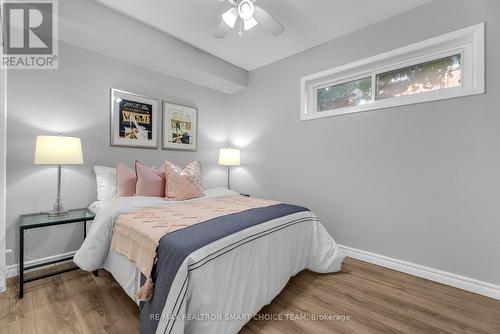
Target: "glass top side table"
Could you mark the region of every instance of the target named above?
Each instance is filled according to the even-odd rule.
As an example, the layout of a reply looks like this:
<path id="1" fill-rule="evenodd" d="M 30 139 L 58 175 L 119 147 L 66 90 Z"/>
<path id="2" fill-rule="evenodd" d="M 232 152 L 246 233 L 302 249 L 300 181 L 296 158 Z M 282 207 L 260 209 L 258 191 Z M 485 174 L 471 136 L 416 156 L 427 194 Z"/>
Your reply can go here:
<path id="1" fill-rule="evenodd" d="M 25 230 L 66 224 L 79 223 L 83 223 L 83 238 L 86 239 L 86 222 L 94 219 L 95 215 L 86 208 L 69 210 L 67 215 L 55 217 L 50 217 L 45 213 L 37 213 L 21 215 L 19 218 L 19 232 L 20 240 L 19 263 L 19 298 L 23 298 L 24 290 L 24 284 L 32 281 L 52 276 L 73 270 L 78 269 L 78 267 L 73 267 L 35 276 L 25 279 L 24 276 L 25 271 L 48 265 L 66 261 L 73 259 L 73 255 L 62 258 L 41 262 L 28 266 L 24 266 Z"/>

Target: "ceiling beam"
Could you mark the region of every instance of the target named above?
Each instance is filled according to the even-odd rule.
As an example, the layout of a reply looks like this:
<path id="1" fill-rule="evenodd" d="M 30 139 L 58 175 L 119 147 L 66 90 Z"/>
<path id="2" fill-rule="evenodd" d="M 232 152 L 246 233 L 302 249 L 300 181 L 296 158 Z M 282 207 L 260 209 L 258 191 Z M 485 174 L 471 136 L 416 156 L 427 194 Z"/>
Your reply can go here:
<path id="1" fill-rule="evenodd" d="M 248 72 L 242 69 L 151 27 L 90 0 L 67 0 L 59 2 L 59 23 L 60 27 L 59 40 L 131 63 L 141 66 L 204 86 L 226 93 L 232 93 L 246 88 L 248 84 Z"/>

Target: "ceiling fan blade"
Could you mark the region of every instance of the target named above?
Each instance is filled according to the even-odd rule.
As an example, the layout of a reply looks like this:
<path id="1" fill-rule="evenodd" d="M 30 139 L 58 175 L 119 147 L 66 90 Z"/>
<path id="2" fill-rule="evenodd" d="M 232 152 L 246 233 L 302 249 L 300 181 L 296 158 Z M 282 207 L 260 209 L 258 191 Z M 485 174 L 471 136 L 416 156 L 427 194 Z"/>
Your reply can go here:
<path id="1" fill-rule="evenodd" d="M 284 26 L 263 9 L 257 6 L 255 6 L 254 17 L 257 22 L 263 26 L 268 30 L 275 36 L 277 36 L 282 33 L 285 29 Z"/>
<path id="2" fill-rule="evenodd" d="M 213 37 L 217 39 L 221 39 L 225 38 L 227 34 L 232 28 L 227 25 L 224 21 L 222 19 L 219 25 L 213 35 Z"/>
<path id="3" fill-rule="evenodd" d="M 236 21 L 238 17 L 238 11 L 236 7 L 232 7 L 222 14 L 221 16 L 224 21 L 229 27 L 234 28 Z"/>

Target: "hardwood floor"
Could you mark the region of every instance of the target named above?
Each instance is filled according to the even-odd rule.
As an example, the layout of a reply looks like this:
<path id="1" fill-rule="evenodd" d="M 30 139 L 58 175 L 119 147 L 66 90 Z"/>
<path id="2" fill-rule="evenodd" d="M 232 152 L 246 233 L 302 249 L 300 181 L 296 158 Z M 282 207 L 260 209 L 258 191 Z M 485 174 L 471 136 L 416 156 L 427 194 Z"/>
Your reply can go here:
<path id="1" fill-rule="evenodd" d="M 495 300 L 363 262 L 347 258 L 340 273 L 332 274 L 320 274 L 304 271 L 293 278 L 279 296 L 269 305 L 263 308 L 256 319 L 252 320 L 241 330 L 240 334 L 263 333 L 275 334 L 282 333 L 483 333 L 500 333 L 500 301 Z M 17 298 L 17 285 L 14 279 L 9 280 L 7 292 L 0 294 L 0 333 L 139 333 L 138 308 L 108 273 L 101 269 L 98 276 L 78 270 L 27 284 L 23 301 Z M 322 320 L 311 320 L 320 316 L 327 316 Z"/>

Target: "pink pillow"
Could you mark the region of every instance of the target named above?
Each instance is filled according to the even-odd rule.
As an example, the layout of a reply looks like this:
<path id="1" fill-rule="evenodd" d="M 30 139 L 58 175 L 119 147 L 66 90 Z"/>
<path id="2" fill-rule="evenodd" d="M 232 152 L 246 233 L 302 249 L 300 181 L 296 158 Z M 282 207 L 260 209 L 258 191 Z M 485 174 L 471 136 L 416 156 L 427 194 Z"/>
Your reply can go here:
<path id="1" fill-rule="evenodd" d="M 155 168 L 145 166 L 138 161 L 135 161 L 135 169 L 137 177 L 136 190 L 135 192 L 136 196 L 144 196 L 161 197 L 165 197 L 165 171 L 159 171 Z"/>
<path id="2" fill-rule="evenodd" d="M 129 197 L 135 195 L 136 183 L 136 175 L 134 170 L 119 162 L 116 168 L 116 197 Z"/>
<path id="3" fill-rule="evenodd" d="M 182 169 L 176 165 L 169 162 L 170 161 L 165 161 L 166 186 L 165 189 L 167 198 L 173 200 L 184 200 L 203 196 L 204 195 L 202 183 L 201 168 L 201 163 L 196 160 L 190 162 Z"/>

